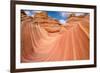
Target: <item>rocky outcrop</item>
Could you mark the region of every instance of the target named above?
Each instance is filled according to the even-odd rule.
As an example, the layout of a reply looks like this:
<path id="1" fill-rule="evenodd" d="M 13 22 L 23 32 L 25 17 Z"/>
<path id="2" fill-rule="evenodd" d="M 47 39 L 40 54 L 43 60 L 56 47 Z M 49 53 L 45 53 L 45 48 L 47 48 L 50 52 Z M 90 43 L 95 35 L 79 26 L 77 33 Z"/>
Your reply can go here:
<path id="1" fill-rule="evenodd" d="M 65 24 L 69 26 L 66 27 L 73 25 L 77 25 L 78 23 L 80 27 L 85 33 L 88 37 L 89 39 L 89 29 L 90 31 L 89 24 L 90 24 L 89 21 L 90 21 L 89 16 L 88 14 L 83 14 L 85 15 L 78 16 L 74 16 L 74 15 L 70 17 L 69 18 L 66 22 L 67 23 Z M 70 24 L 71 25 L 69 25 L 67 24 Z"/>
<path id="2" fill-rule="evenodd" d="M 44 30 L 47 30 L 49 32 L 58 32 L 60 29 L 59 25 L 61 25 L 58 20 L 52 18 L 48 16 L 47 12 L 42 12 L 40 13 L 36 13 L 33 18 L 33 23 L 34 25 L 37 24 L 44 28 L 46 29 Z"/>
<path id="3" fill-rule="evenodd" d="M 22 9 L 21 12 L 21 22 L 27 22 L 28 20 L 28 22 L 32 21 L 33 18 L 29 16 L 27 16 L 27 15 Z"/>

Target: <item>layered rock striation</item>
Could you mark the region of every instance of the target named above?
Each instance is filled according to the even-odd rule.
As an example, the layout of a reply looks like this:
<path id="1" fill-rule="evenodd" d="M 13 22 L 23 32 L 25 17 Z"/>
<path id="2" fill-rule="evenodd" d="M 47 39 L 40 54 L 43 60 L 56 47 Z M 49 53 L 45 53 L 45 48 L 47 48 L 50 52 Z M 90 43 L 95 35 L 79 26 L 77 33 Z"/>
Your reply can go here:
<path id="1" fill-rule="evenodd" d="M 79 16 L 70 16 L 68 20 L 66 21 L 65 25 L 61 25 L 61 23 L 57 20 L 53 18 L 48 16 L 47 12 L 43 12 L 37 13 L 32 17 L 27 16 L 23 11 L 21 14 L 21 62 L 36 62 L 53 61 L 60 61 L 77 60 L 85 60 L 89 59 L 89 53 L 90 55 L 89 49 L 90 51 L 89 46 L 89 15 Z"/>

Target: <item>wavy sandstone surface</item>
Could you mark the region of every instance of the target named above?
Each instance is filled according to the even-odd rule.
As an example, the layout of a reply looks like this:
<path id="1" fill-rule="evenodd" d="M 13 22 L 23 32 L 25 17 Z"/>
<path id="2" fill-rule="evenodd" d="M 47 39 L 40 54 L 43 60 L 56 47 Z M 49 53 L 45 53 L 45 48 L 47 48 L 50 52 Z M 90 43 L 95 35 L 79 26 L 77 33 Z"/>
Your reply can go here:
<path id="1" fill-rule="evenodd" d="M 24 14 L 26 13 L 22 12 L 21 15 L 21 62 L 36 62 L 53 61 L 59 61 L 76 60 L 84 60 L 89 59 L 89 15 L 79 16 L 73 16 L 68 18 L 70 19 L 67 20 L 65 25 L 61 25 L 58 20 L 56 20 L 48 16 L 49 15 L 45 12 L 37 13 L 33 16 L 35 17 L 30 17 Z"/>

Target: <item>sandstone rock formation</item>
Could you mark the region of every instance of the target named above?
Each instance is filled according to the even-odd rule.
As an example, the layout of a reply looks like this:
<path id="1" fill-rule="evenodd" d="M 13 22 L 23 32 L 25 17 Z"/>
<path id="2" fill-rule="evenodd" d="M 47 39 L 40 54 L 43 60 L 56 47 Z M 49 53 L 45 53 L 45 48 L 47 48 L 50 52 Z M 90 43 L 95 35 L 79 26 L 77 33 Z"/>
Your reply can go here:
<path id="1" fill-rule="evenodd" d="M 48 16 L 47 12 L 43 12 L 37 13 L 32 17 L 27 16 L 23 11 L 21 14 L 21 62 L 35 62 L 52 61 L 60 61 L 77 60 L 84 60 L 89 59 L 89 15 L 79 16 L 72 16 L 66 21 L 66 25 L 63 26 L 59 21 L 53 18 Z"/>
<path id="2" fill-rule="evenodd" d="M 33 18 L 33 23 L 34 25 L 37 24 L 44 28 L 45 28 L 46 31 L 51 32 L 58 32 L 60 29 L 59 25 L 60 25 L 59 21 L 48 16 L 47 12 L 42 12 L 40 13 L 36 13 Z"/>

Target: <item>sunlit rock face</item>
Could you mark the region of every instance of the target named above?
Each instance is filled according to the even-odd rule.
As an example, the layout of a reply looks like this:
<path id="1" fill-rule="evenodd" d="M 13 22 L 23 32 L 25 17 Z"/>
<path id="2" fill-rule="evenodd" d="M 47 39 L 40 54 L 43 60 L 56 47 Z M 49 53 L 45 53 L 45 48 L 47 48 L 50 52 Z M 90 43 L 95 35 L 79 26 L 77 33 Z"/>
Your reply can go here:
<path id="1" fill-rule="evenodd" d="M 34 24 L 38 25 L 37 24 L 44 28 L 46 31 L 51 32 L 58 32 L 60 29 L 59 25 L 60 25 L 59 21 L 48 16 L 47 12 L 39 12 L 41 13 L 36 13 L 33 18 L 33 24 L 36 25 Z"/>
<path id="2" fill-rule="evenodd" d="M 66 21 L 65 25 L 61 25 L 61 23 L 57 20 L 51 17 L 50 18 L 46 12 L 39 12 L 37 13 L 32 17 L 27 16 L 24 12 L 21 12 L 21 45 L 21 62 L 36 62 L 53 61 L 64 61 L 73 60 L 84 60 L 89 59 L 89 15 L 79 16 L 70 16 Z"/>
<path id="3" fill-rule="evenodd" d="M 70 18 L 66 21 L 66 25 L 69 24 L 71 24 L 69 26 L 74 25 L 77 24 L 75 25 L 79 24 L 81 28 L 89 38 L 89 23 L 90 25 L 89 20 L 90 22 L 89 15 L 87 14 L 80 16 L 74 16 L 68 17 Z"/>

